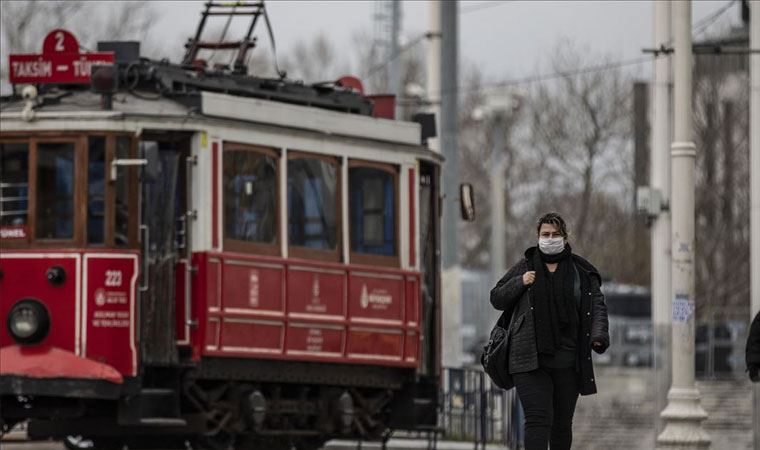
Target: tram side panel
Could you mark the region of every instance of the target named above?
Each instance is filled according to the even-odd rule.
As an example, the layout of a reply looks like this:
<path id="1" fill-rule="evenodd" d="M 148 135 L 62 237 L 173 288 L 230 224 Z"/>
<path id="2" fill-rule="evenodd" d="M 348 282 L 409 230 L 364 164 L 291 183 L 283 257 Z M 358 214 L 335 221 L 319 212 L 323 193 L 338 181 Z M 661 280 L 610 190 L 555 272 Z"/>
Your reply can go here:
<path id="1" fill-rule="evenodd" d="M 193 260 L 198 269 L 193 287 L 200 324 L 192 340 L 196 356 L 280 359 L 366 364 L 418 368 L 420 329 L 419 274 L 415 272 L 335 264 L 232 253 L 197 253 Z"/>

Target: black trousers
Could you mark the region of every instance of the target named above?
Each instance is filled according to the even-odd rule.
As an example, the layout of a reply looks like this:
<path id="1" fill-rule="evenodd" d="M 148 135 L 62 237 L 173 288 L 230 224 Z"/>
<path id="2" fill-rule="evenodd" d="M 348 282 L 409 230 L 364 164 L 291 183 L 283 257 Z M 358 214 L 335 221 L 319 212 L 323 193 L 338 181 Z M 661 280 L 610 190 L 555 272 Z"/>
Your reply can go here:
<path id="1" fill-rule="evenodd" d="M 579 393 L 577 374 L 574 368 L 558 369 L 541 367 L 534 371 L 513 374 L 513 378 L 517 392 L 525 414 L 525 450 L 546 450 L 549 443 L 551 443 L 551 450 L 570 450 L 572 442 L 572 421 Z"/>

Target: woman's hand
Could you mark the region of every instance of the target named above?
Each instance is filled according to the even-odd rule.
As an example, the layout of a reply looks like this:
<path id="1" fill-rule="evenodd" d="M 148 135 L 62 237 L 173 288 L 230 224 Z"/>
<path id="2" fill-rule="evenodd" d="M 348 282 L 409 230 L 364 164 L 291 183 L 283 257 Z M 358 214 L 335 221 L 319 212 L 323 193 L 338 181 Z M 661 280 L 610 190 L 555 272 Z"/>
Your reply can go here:
<path id="1" fill-rule="evenodd" d="M 528 271 L 523 274 L 522 279 L 524 285 L 527 286 L 532 284 L 535 280 L 535 271 Z"/>

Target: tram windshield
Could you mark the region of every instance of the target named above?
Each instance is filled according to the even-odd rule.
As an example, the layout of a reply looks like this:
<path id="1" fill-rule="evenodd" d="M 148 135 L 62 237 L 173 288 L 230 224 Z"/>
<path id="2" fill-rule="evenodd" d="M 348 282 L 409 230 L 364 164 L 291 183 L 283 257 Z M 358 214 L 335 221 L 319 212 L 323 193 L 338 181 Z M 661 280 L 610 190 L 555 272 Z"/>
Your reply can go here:
<path id="1" fill-rule="evenodd" d="M 66 134 L 58 136 L 24 136 L 0 139 L 0 238 L 5 246 L 23 246 L 35 243 L 57 243 L 66 246 L 105 246 L 128 247 L 136 243 L 136 221 L 130 214 L 136 191 L 136 175 L 128 168 L 113 182 L 106 181 L 111 161 L 116 158 L 129 158 L 133 153 L 131 136 L 107 134 L 91 135 Z"/>
<path id="2" fill-rule="evenodd" d="M 37 149 L 36 200 L 36 225 L 35 238 L 40 239 L 72 239 L 74 232 L 74 143 L 39 143 Z"/>
<path id="3" fill-rule="evenodd" d="M 2 232 L 2 238 L 16 238 L 26 234 L 28 221 L 29 171 L 29 159 L 28 142 L 9 142 L 0 144 L 0 232 Z"/>

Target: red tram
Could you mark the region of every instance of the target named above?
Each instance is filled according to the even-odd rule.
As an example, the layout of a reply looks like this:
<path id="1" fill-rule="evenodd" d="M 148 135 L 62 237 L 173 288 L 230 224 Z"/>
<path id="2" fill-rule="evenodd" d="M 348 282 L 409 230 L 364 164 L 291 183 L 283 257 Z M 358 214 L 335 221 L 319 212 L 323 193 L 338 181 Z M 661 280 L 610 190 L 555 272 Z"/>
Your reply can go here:
<path id="1" fill-rule="evenodd" d="M 439 154 L 426 148 L 421 124 L 378 117 L 379 106 L 356 90 L 338 84 L 309 86 L 281 79 L 252 78 L 236 68 L 207 69 L 190 59 L 179 65 L 139 58 L 139 43 L 99 43 L 99 49 L 113 52 L 114 65 L 93 66 L 92 85 L 40 84 L 0 102 L 0 315 L 5 325 L 0 335 L 0 425 L 4 431 L 25 420 L 31 439 L 67 439 L 68 445 L 143 448 L 180 445 L 189 440 L 205 448 L 315 448 L 333 437 L 381 439 L 392 429 L 423 429 L 435 426 L 440 365 Z M 47 39 L 56 39 L 63 30 L 55 30 Z"/>

